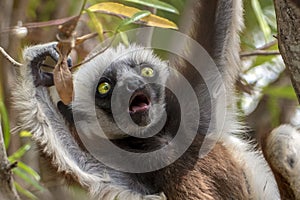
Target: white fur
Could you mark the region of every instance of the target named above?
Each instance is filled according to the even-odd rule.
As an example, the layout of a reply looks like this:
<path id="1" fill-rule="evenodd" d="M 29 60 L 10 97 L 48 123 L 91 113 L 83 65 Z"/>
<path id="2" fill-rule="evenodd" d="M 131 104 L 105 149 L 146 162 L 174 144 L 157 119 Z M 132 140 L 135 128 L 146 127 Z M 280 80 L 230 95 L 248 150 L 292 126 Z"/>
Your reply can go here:
<path id="1" fill-rule="evenodd" d="M 266 144 L 267 147 L 265 153 L 268 160 L 277 172 L 278 172 L 289 182 L 290 186 L 294 193 L 296 198 L 300 198 L 300 138 L 300 134 L 295 128 L 290 125 L 281 125 L 281 126 L 273 130 L 267 139 Z"/>
<path id="2" fill-rule="evenodd" d="M 260 200 L 269 199 L 280 199 L 278 189 L 273 175 L 268 165 L 264 159 L 261 153 L 253 149 L 251 146 L 235 136 L 230 135 L 226 135 L 221 139 L 223 143 L 232 154 L 237 162 L 243 167 L 246 174 L 246 178 L 250 187 L 251 199 L 256 199 Z"/>
<path id="3" fill-rule="evenodd" d="M 69 173 L 77 179 L 81 185 L 87 187 L 94 198 L 106 200 L 119 199 L 135 199 L 140 200 L 145 199 L 154 200 L 165 199 L 164 194 L 156 195 L 142 195 L 128 189 L 124 186 L 114 182 L 106 171 L 106 168 L 89 154 L 79 150 L 80 149 L 74 140 L 70 136 L 67 126 L 62 125 L 63 119 L 52 103 L 46 88 L 38 87 L 34 86 L 30 68 L 27 63 L 36 55 L 31 54 L 32 48 L 39 48 L 43 46 L 41 45 L 24 50 L 25 64 L 20 68 L 20 72 L 17 83 L 13 92 L 14 95 L 15 107 L 19 114 L 19 122 L 22 129 L 26 129 L 32 132 L 34 136 L 33 139 L 44 146 L 44 153 L 53 155 L 53 164 L 58 166 L 58 171 Z M 253 194 L 252 199 L 278 199 L 279 197 L 275 182 L 270 170 L 260 152 L 254 150 L 247 144 L 232 134 L 240 134 L 240 126 L 236 122 L 235 115 L 229 113 L 226 115 L 224 135 L 219 139 L 231 152 L 238 163 L 243 167 L 250 186 L 251 194 Z M 96 64 L 99 63 L 106 66 L 126 52 L 129 57 L 133 54 L 128 54 L 128 50 L 121 46 L 116 49 L 107 49 L 105 58 L 99 56 L 95 58 L 95 62 L 88 63 L 75 75 L 75 79 L 79 84 L 75 84 L 75 92 L 79 92 L 87 88 L 93 88 L 97 77 L 101 72 Z M 227 47 L 235 50 L 229 51 L 225 54 L 227 64 L 231 70 L 228 75 L 231 82 L 237 73 L 237 66 L 238 54 L 237 47 L 240 40 L 236 36 L 242 23 L 240 20 L 242 14 L 241 5 L 241 0 L 234 0 L 234 9 L 237 14 L 233 18 Z M 160 60 L 155 57 L 150 51 L 144 51 L 143 55 L 137 54 L 133 56 L 138 60 L 146 58 L 155 65 L 161 64 Z M 80 101 L 86 103 L 83 109 L 93 108 L 95 103 L 91 101 L 91 96 L 78 94 Z M 228 94 L 227 98 L 232 102 L 231 94 Z M 140 47 L 130 47 L 129 52 L 134 49 Z M 229 108 L 233 113 L 235 112 L 235 108 Z M 70 137 L 68 143 L 66 143 L 66 137 Z M 76 107 L 80 108 L 80 105 L 73 105 Z M 79 74 L 86 74 L 80 77 Z M 235 107 L 229 104 L 228 107 Z M 87 166 L 84 164 L 91 163 Z"/>
<path id="4" fill-rule="evenodd" d="M 18 79 L 18 83 L 14 92 L 15 106 L 20 115 L 20 121 L 22 124 L 22 128 L 26 129 L 34 133 L 33 139 L 44 146 L 44 152 L 53 156 L 53 164 L 59 166 L 58 171 L 69 173 L 77 178 L 82 185 L 89 188 L 91 195 L 100 199 L 113 199 L 116 197 L 123 199 L 165 199 L 164 195 L 150 195 L 144 196 L 117 185 L 112 185 L 109 174 L 105 173 L 105 167 L 101 173 L 90 172 L 74 160 L 73 155 L 66 151 L 64 145 L 62 135 L 63 133 L 68 134 L 68 128 L 64 126 L 62 127 L 53 127 L 48 118 L 48 113 L 45 113 L 45 108 L 52 104 L 46 88 L 39 87 L 37 88 L 34 87 L 30 69 L 26 64 L 20 68 L 20 76 Z M 226 134 L 222 135 L 220 140 L 232 153 L 241 166 L 243 166 L 250 185 L 251 192 L 253 195 L 253 199 L 278 199 L 279 197 L 275 182 L 269 168 L 260 153 L 251 149 L 249 145 L 231 134 L 240 132 L 232 130 L 240 130 L 240 125 L 235 123 L 234 115 L 227 113 L 226 125 L 223 130 Z M 54 120 L 63 121 L 63 119 L 57 111 L 53 109 Z M 90 155 L 83 152 L 77 152 L 81 157 L 87 157 L 82 159 L 92 159 Z M 79 148 L 74 140 L 69 148 Z M 92 73 L 99 73 L 91 70 L 94 68 L 82 68 Z M 57 132 L 56 128 L 60 128 L 60 132 Z M 83 79 L 88 77 L 79 77 Z M 96 164 L 98 163 L 93 160 Z M 89 106 L 84 107 L 88 108 Z"/>
<path id="5" fill-rule="evenodd" d="M 58 167 L 58 171 L 70 174 L 81 183 L 80 184 L 88 188 L 92 197 L 103 200 L 125 199 L 129 200 L 133 199 L 140 200 L 162 200 L 166 198 L 163 194 L 157 195 L 142 195 L 127 189 L 112 182 L 104 167 L 103 167 L 99 173 L 98 169 L 102 164 L 97 161 L 88 154 L 80 150 L 77 144 L 72 137 L 71 138 L 67 127 L 62 124 L 64 120 L 57 110 L 53 110 L 55 106 L 53 105 L 46 88 L 42 87 L 36 88 L 33 83 L 33 79 L 31 73 L 31 69 L 28 65 L 28 62 L 31 58 L 32 52 L 29 48 L 24 51 L 25 64 L 20 67 L 19 75 L 13 95 L 15 109 L 19 112 L 19 121 L 21 128 L 29 131 L 33 133 L 33 139 L 44 147 L 43 151 L 53 157 L 53 164 Z M 92 164 L 89 166 L 85 166 L 88 160 Z M 71 150 L 75 150 L 73 155 L 70 154 Z M 69 144 L 64 142 L 67 137 Z M 57 120 L 61 123 L 56 123 Z M 51 119 L 49 120 L 50 115 L 51 115 Z M 34 48 L 38 48 L 36 45 Z M 68 148 L 65 147 L 67 144 Z"/>
<path id="6" fill-rule="evenodd" d="M 226 98 L 229 103 L 228 108 L 229 113 L 227 113 L 225 123 L 224 131 L 226 134 L 222 135 L 221 140 L 226 147 L 232 152 L 232 154 L 244 169 L 250 186 L 251 198 L 260 200 L 269 199 L 279 199 L 279 192 L 273 175 L 261 152 L 254 149 L 252 145 L 240 139 L 239 136 L 243 133 L 242 126 L 237 123 L 236 115 L 232 113 L 236 113 L 235 102 L 233 91 L 231 89 L 239 72 L 239 48 L 240 38 L 237 37 L 243 26 L 243 8 L 241 0 L 234 0 L 232 9 L 234 14 L 231 23 L 227 38 L 227 49 L 224 48 L 225 66 L 229 66 L 225 71 L 225 75 L 227 91 Z"/>

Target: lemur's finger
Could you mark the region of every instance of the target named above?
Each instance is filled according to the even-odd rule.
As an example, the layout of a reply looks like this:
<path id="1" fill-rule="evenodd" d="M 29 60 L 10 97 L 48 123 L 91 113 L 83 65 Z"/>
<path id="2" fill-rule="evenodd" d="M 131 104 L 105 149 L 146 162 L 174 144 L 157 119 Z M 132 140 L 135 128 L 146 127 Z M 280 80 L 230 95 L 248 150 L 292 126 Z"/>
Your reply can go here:
<path id="1" fill-rule="evenodd" d="M 36 87 L 38 86 L 42 86 L 49 87 L 54 85 L 53 74 L 54 73 L 44 72 L 39 72 L 39 73 L 35 75 L 37 76 L 35 77 L 39 77 L 34 80 L 34 83 Z"/>
<path id="2" fill-rule="evenodd" d="M 49 55 L 54 61 L 58 62 L 59 58 L 59 54 L 56 47 L 57 43 L 52 44 L 54 45 L 52 49 L 51 47 L 49 50 Z M 70 56 L 69 56 L 67 60 L 68 66 L 69 67 L 73 66 L 72 65 L 72 60 Z"/>
<path id="3" fill-rule="evenodd" d="M 53 46 L 50 46 L 48 50 L 48 53 L 51 58 L 56 62 L 59 60 L 59 54 L 56 48 L 57 43 L 53 43 Z"/>
<path id="4" fill-rule="evenodd" d="M 56 47 L 57 45 L 57 43 L 52 44 L 54 45 L 53 48 L 49 49 L 49 56 L 56 62 L 58 62 L 60 54 L 59 56 L 59 54 Z M 72 60 L 70 56 L 69 55 L 67 61 L 68 67 L 71 67 L 72 65 Z"/>
<path id="5" fill-rule="evenodd" d="M 69 68 L 72 67 L 72 60 L 70 56 L 69 56 L 67 60 L 67 63 Z"/>

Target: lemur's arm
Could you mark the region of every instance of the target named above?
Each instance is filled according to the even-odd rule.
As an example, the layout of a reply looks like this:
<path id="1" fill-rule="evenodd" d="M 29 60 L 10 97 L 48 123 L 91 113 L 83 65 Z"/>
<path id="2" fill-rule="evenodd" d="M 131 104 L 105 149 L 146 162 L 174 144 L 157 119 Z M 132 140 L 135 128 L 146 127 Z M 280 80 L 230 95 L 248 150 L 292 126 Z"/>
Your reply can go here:
<path id="1" fill-rule="evenodd" d="M 91 195 L 99 199 L 112 199 L 126 197 L 130 199 L 164 199 L 164 195 L 142 195 L 130 190 L 126 186 L 126 175 L 115 171 L 108 168 L 94 158 L 88 153 L 80 148 L 78 144 L 72 136 L 66 124 L 64 119 L 58 111 L 51 99 L 48 92 L 47 86 L 53 85 L 53 79 L 52 74 L 46 74 L 39 69 L 46 56 L 51 56 L 54 60 L 58 60 L 58 55 L 55 49 L 57 43 L 49 43 L 30 47 L 24 50 L 24 64 L 20 68 L 18 80 L 13 93 L 15 104 L 15 108 L 19 111 L 18 122 L 21 127 L 33 133 L 33 138 L 42 148 L 44 153 L 52 158 L 52 164 L 57 167 L 58 171 L 71 175 L 76 180 L 90 191 Z"/>
<path id="2" fill-rule="evenodd" d="M 187 0 L 186 12 L 180 25 L 180 31 L 191 37 L 203 47 L 213 59 L 222 75 L 228 90 L 231 90 L 239 71 L 240 58 L 239 57 L 239 45 L 240 41 L 239 34 L 243 26 L 243 6 L 242 0 Z M 194 81 L 193 77 L 197 74 L 189 67 L 184 68 L 180 67 L 179 71 L 188 77 L 190 82 Z M 199 57 L 199 52 L 196 50 L 190 49 L 190 56 L 195 58 Z M 179 43 L 182 41 L 175 41 Z M 185 66 L 189 65 L 187 62 Z M 197 77 L 194 79 L 197 81 Z"/>

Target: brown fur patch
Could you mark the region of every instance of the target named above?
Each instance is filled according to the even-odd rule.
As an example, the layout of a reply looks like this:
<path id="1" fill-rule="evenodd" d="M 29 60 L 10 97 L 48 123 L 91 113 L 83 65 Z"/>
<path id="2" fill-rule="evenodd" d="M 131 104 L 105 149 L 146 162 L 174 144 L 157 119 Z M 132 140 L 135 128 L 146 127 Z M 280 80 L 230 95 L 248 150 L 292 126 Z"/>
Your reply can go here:
<path id="1" fill-rule="evenodd" d="M 250 195 L 247 189 L 247 182 L 244 176 L 244 173 L 241 166 L 236 162 L 230 153 L 222 144 L 218 143 L 208 155 L 202 159 L 200 159 L 195 162 L 196 157 L 186 157 L 176 162 L 167 169 L 164 176 L 168 177 L 169 183 L 164 185 L 164 192 L 169 200 L 176 200 L 181 199 L 188 200 L 203 199 L 207 200 L 212 199 L 249 199 Z"/>

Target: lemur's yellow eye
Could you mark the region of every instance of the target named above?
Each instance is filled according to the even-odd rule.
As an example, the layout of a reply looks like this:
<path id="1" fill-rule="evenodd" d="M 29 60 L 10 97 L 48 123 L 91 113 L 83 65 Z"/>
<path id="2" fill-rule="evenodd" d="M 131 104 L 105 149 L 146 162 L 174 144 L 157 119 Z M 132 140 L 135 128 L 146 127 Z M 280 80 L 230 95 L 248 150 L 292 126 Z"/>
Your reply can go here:
<path id="1" fill-rule="evenodd" d="M 98 90 L 99 93 L 104 95 L 105 94 L 106 94 L 110 91 L 111 87 L 111 86 L 108 82 L 104 82 L 100 84 L 99 83 Z"/>
<path id="2" fill-rule="evenodd" d="M 154 75 L 154 70 L 153 69 L 149 67 L 146 67 L 141 70 L 141 75 L 145 77 L 153 77 Z"/>

